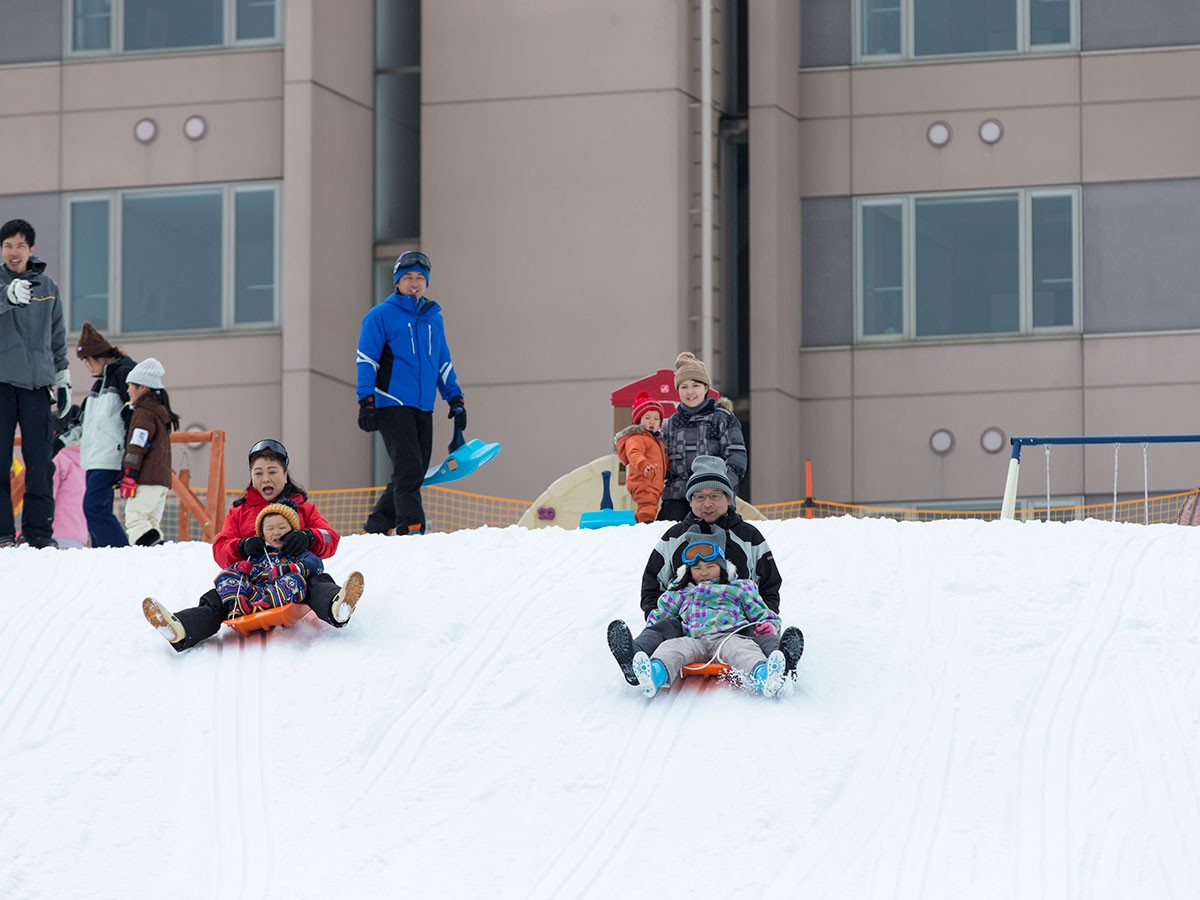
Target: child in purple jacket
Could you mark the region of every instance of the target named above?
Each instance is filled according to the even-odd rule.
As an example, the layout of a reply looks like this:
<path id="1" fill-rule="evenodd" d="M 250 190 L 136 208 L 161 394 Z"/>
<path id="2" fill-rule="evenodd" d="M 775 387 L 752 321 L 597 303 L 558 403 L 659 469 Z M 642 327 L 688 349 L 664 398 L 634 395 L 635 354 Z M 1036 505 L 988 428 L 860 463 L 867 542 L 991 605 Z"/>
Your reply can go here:
<path id="1" fill-rule="evenodd" d="M 680 618 L 685 636 L 663 641 L 651 657 L 640 651 L 633 656 L 633 668 L 644 695 L 653 698 L 660 688 L 669 687 L 686 664 L 697 662 L 720 661 L 738 671 L 767 697 L 776 697 L 783 688 L 786 659 L 779 649 L 767 657 L 748 634 L 778 633 L 779 617 L 762 600 L 756 584 L 749 580 L 729 580 L 736 571 L 728 565 L 722 548 L 710 535 L 695 534 L 685 546 L 681 559 L 688 568 L 677 588 L 664 592 L 646 620 L 648 625 L 669 617 Z"/>

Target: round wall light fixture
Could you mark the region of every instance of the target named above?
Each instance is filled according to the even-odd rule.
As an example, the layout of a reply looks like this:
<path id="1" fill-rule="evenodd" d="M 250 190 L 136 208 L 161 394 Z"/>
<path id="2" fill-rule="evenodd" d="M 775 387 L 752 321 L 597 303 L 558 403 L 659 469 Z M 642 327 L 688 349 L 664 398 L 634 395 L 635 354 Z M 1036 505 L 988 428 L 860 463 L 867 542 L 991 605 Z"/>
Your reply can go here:
<path id="1" fill-rule="evenodd" d="M 947 429 L 939 428 L 932 433 L 929 439 L 929 445 L 932 452 L 942 457 L 952 451 L 955 445 L 955 439 L 953 433 Z"/>
<path id="2" fill-rule="evenodd" d="M 998 119 L 990 118 L 983 121 L 979 127 L 979 138 L 986 144 L 993 145 L 999 142 L 1003 136 L 1004 132 L 1003 125 Z"/>
<path id="3" fill-rule="evenodd" d="M 148 118 L 144 118 L 137 121 L 134 127 L 133 133 L 136 140 L 143 144 L 148 144 L 155 140 L 157 133 L 157 124 L 154 119 Z"/>
<path id="4" fill-rule="evenodd" d="M 183 430 L 186 432 L 203 432 L 209 430 L 205 424 L 200 422 L 194 422 L 187 425 Z M 188 442 L 185 446 L 189 449 L 198 451 L 208 445 L 209 442 L 199 441 L 197 442 Z"/>
<path id="5" fill-rule="evenodd" d="M 927 134 L 927 139 L 932 146 L 937 147 L 942 147 L 949 143 L 952 137 L 952 131 L 949 125 L 943 121 L 935 121 L 928 127 Z"/>
<path id="6" fill-rule="evenodd" d="M 183 128 L 184 133 L 187 138 L 194 141 L 199 140 L 205 136 L 207 129 L 207 124 L 205 118 L 199 115 L 194 115 L 187 118 L 184 123 Z"/>
<path id="7" fill-rule="evenodd" d="M 997 427 L 993 426 L 984 430 L 980 436 L 980 443 L 983 450 L 990 454 L 999 453 L 1003 448 L 1006 441 L 1006 436 L 1003 430 Z"/>

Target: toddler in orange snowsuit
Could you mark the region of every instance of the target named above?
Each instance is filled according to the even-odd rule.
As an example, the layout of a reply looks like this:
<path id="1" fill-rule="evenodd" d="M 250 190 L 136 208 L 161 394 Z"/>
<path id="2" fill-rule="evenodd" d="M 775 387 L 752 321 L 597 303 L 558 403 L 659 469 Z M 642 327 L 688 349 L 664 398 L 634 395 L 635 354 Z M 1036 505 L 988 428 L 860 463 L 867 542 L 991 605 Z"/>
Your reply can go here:
<path id="1" fill-rule="evenodd" d="M 614 436 L 619 461 L 627 466 L 626 486 L 637 505 L 635 517 L 638 522 L 651 522 L 656 518 L 663 489 L 667 460 L 660 430 L 663 418 L 662 406 L 651 399 L 647 391 L 639 391 L 635 398 L 632 409 L 632 424 Z"/>

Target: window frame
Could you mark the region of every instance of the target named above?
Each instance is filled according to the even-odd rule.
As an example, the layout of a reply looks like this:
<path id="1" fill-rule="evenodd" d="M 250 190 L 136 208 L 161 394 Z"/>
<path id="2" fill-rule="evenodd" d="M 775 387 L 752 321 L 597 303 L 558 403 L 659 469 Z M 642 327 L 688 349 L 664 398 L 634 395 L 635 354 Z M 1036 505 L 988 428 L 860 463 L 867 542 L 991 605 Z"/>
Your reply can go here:
<path id="1" fill-rule="evenodd" d="M 281 328 L 282 297 L 282 183 L 276 180 L 189 185 L 185 187 L 157 187 L 123 190 L 71 192 L 63 194 L 61 200 L 61 236 L 62 258 L 60 295 L 63 299 L 65 320 L 72 323 L 72 203 L 102 200 L 108 201 L 109 246 L 108 325 L 103 330 L 114 335 L 131 337 L 271 331 Z M 175 330 L 140 330 L 126 333 L 123 320 L 122 217 L 122 200 L 127 197 L 179 196 L 218 193 L 222 196 L 220 239 L 222 254 L 220 325 L 216 328 L 194 328 Z M 274 233 L 272 245 L 273 257 L 274 299 L 271 320 L 236 322 L 236 198 L 239 193 L 269 191 L 273 196 Z"/>
<path id="2" fill-rule="evenodd" d="M 863 45 L 864 5 L 867 0 L 852 0 L 853 62 L 857 65 L 912 63 L 923 63 L 949 60 L 1009 58 L 1013 56 L 1055 54 L 1078 51 L 1080 44 L 1080 0 L 1057 0 L 1069 4 L 1070 26 L 1070 39 L 1068 43 L 1032 45 L 1030 32 L 1031 26 L 1030 4 L 1046 0 L 1012 0 L 1016 5 L 1016 47 L 1010 50 L 969 52 L 915 55 L 915 0 L 893 0 L 900 8 L 900 52 L 892 54 L 865 54 Z"/>
<path id="3" fill-rule="evenodd" d="M 853 213 L 853 262 L 854 342 L 859 345 L 935 343 L 1070 335 L 1082 333 L 1082 229 L 1080 219 L 1081 188 L 1077 185 L 1017 188 L 1005 188 L 855 197 Z M 945 200 L 1011 196 L 1018 199 L 1018 330 L 918 336 L 916 332 L 916 248 L 915 231 L 917 203 L 923 199 Z M 1067 325 L 1033 326 L 1034 294 L 1032 208 L 1034 198 L 1067 197 L 1071 200 L 1072 232 L 1072 323 Z M 902 328 L 897 334 L 865 334 L 864 229 L 863 210 L 874 206 L 897 206 L 901 206 Z"/>
<path id="4" fill-rule="evenodd" d="M 237 12 L 238 0 L 219 0 L 223 7 L 222 43 L 133 50 L 125 50 L 124 43 L 125 0 L 112 0 L 112 13 L 110 21 L 110 42 L 107 48 L 74 49 L 75 16 L 74 11 L 77 0 L 63 0 L 64 16 L 64 59 L 92 59 L 116 56 L 145 56 L 168 53 L 209 52 L 222 49 L 277 46 L 283 43 L 283 0 L 274 0 L 274 35 L 270 37 L 237 39 Z"/>

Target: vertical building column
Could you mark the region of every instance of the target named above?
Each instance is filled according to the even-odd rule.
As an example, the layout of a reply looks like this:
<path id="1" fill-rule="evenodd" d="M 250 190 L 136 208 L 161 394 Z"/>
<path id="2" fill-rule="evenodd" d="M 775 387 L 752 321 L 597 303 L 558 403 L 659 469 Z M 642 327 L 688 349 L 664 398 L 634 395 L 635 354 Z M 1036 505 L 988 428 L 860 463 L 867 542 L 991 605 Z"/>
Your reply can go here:
<path id="1" fill-rule="evenodd" d="M 293 476 L 308 487 L 335 488 L 368 484 L 370 479 L 370 440 L 356 428 L 354 356 L 361 317 L 371 305 L 373 288 L 373 4 L 345 4 L 330 0 L 290 0 L 285 6 L 284 123 L 282 225 L 282 406 L 283 439 L 294 461 Z"/>
<path id="2" fill-rule="evenodd" d="M 801 318 L 801 256 L 799 96 L 800 33 L 799 5 L 791 0 L 757 0 L 749 6 L 750 233 L 751 457 L 754 500 L 760 502 L 792 500 L 803 497 L 803 427 L 799 421 Z"/>

